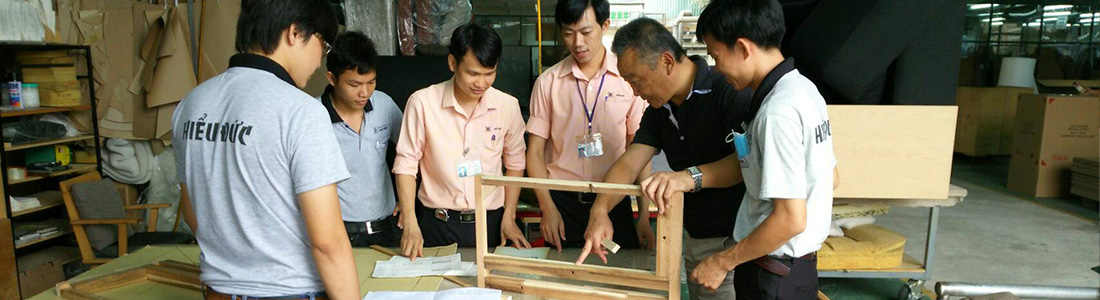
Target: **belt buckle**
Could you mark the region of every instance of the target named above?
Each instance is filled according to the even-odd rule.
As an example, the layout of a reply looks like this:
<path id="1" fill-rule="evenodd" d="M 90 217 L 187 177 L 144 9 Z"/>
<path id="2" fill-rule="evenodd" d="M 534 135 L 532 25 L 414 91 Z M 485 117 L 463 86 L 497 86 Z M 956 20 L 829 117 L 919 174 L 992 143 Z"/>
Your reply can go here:
<path id="1" fill-rule="evenodd" d="M 363 223 L 365 223 L 365 225 L 367 234 L 370 235 L 371 235 L 376 233 L 380 231 L 375 231 L 372 226 L 372 222 L 368 221 Z"/>
<path id="2" fill-rule="evenodd" d="M 468 223 L 473 222 L 476 220 L 475 213 L 475 211 L 463 211 L 465 212 L 461 212 L 459 218 L 460 222 Z"/>
<path id="3" fill-rule="evenodd" d="M 449 215 L 446 209 L 436 209 L 435 212 L 435 217 L 440 220 L 446 223 L 449 219 Z"/>

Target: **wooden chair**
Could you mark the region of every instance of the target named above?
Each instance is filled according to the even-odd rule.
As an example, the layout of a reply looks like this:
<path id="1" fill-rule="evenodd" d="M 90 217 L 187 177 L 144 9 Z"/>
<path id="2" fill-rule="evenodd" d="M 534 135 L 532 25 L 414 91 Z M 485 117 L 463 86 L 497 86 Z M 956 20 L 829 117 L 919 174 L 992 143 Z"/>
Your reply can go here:
<path id="1" fill-rule="evenodd" d="M 120 257 L 128 253 L 128 226 L 139 223 L 140 218 L 109 219 L 82 219 L 79 214 L 71 192 L 73 184 L 99 181 L 103 177 L 97 172 L 90 172 L 61 182 L 60 187 L 65 205 L 77 240 L 83 263 L 96 265 L 108 262 L 113 258 L 101 258 L 97 257 L 85 230 L 85 226 L 92 225 L 118 225 L 118 256 Z M 124 205 L 123 208 L 128 211 L 135 210 L 150 210 L 147 221 L 147 231 L 151 233 L 156 231 L 158 210 L 164 208 L 168 208 L 172 204 L 142 204 L 138 205 Z"/>

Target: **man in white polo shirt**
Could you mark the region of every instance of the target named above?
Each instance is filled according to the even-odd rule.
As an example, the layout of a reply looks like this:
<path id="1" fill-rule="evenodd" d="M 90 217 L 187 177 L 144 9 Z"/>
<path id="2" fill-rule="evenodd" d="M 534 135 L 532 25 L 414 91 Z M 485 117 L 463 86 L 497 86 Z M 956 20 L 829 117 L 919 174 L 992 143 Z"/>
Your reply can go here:
<path id="1" fill-rule="evenodd" d="M 828 234 L 831 218 L 833 190 L 839 182 L 835 177 L 836 164 L 826 105 L 815 85 L 795 70 L 793 58 L 784 58 L 779 49 L 785 30 L 782 8 L 776 0 L 712 1 L 700 15 L 697 33 L 707 45 L 708 53 L 716 60 L 716 67 L 736 89 L 750 88 L 755 91 L 743 133 L 732 132 L 728 140 L 734 144 L 740 163 L 747 190 L 736 219 L 734 238 L 739 242 L 736 246 L 707 258 L 692 273 L 692 279 L 709 288 L 716 288 L 727 273 L 735 270 L 734 283 L 737 299 L 816 299 L 818 283 L 815 254 Z"/>

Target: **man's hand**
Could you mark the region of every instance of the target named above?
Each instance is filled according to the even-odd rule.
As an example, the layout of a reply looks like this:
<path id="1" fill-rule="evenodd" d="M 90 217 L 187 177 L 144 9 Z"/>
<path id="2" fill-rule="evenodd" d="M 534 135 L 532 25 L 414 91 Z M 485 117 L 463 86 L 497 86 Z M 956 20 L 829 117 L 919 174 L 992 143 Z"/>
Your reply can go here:
<path id="1" fill-rule="evenodd" d="M 513 217 L 510 222 L 507 217 L 502 221 L 501 228 L 501 244 L 498 246 L 505 246 L 510 240 L 513 244 L 517 248 L 529 249 L 531 246 L 524 236 L 522 232 L 516 224 Z"/>
<path id="2" fill-rule="evenodd" d="M 636 231 L 640 245 L 646 250 L 652 250 L 655 248 L 657 241 L 654 233 L 648 219 L 640 219 L 636 224 Z M 638 212 L 641 214 L 646 214 L 649 212 Z"/>
<path id="3" fill-rule="evenodd" d="M 677 192 L 691 192 L 694 188 L 694 182 L 690 175 L 685 172 L 660 172 L 652 175 L 641 182 L 641 187 L 643 194 L 657 206 L 659 214 L 663 214 L 665 210 L 671 206 L 672 196 Z"/>
<path id="4" fill-rule="evenodd" d="M 397 226 L 402 229 L 404 228 L 403 217 L 401 213 L 401 205 L 397 205 L 394 209 L 392 216 L 397 216 L 398 218 L 397 222 Z"/>
<path id="5" fill-rule="evenodd" d="M 727 275 L 732 269 L 724 265 L 724 259 L 722 253 L 720 253 L 706 258 L 695 268 L 691 275 L 691 279 L 711 291 L 715 291 L 722 283 Z"/>
<path id="6" fill-rule="evenodd" d="M 419 227 L 415 219 L 409 218 L 413 220 L 404 226 L 401 241 L 402 254 L 415 262 L 416 257 L 423 257 L 423 247 L 424 241 Z"/>
<path id="7" fill-rule="evenodd" d="M 612 239 L 614 231 L 612 224 L 605 210 L 593 209 L 590 218 L 586 231 L 585 236 L 586 241 L 583 249 L 578 259 L 575 263 L 581 265 L 590 253 L 595 253 L 605 265 L 607 262 L 606 255 L 607 251 L 601 246 L 601 241 L 605 239 Z"/>
<path id="8" fill-rule="evenodd" d="M 555 245 L 559 254 L 562 250 L 562 242 L 566 240 L 564 223 L 558 210 L 553 206 L 552 202 L 548 202 L 547 205 L 542 205 L 541 212 L 542 216 L 540 230 L 546 242 Z"/>

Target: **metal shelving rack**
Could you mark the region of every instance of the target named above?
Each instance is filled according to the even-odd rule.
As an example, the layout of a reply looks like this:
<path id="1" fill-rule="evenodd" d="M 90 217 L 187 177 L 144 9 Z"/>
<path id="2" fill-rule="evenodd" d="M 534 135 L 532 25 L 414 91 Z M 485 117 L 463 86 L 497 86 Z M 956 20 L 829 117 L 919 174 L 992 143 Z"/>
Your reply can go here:
<path id="1" fill-rule="evenodd" d="M 72 231 L 71 227 L 59 225 L 57 232 L 33 241 L 17 244 L 14 229 L 18 223 L 40 223 L 38 222 L 16 222 L 20 220 L 34 219 L 42 221 L 45 211 L 55 211 L 44 222 L 68 225 L 68 216 L 64 213 L 57 213 L 55 208 L 64 206 L 58 187 L 55 182 L 42 182 L 46 180 L 61 180 L 72 175 L 78 175 L 93 171 L 102 171 L 102 162 L 99 156 L 100 150 L 100 137 L 98 119 L 95 112 L 96 102 L 92 60 L 90 46 L 56 44 L 13 42 L 0 42 L 0 52 L 10 55 L 18 52 L 37 51 L 66 50 L 80 52 L 87 71 L 82 75 L 77 75 L 77 80 L 85 84 L 90 104 L 73 107 L 48 107 L 0 112 L 0 129 L 5 122 L 23 117 L 54 113 L 69 113 L 83 111 L 91 111 L 92 133 L 74 137 L 64 137 L 57 139 L 20 145 L 0 144 L 0 155 L 5 156 L 0 161 L 0 176 L 2 180 L 3 201 L 8 202 L 11 196 L 22 195 L 32 195 L 40 199 L 41 206 L 21 211 L 12 211 L 10 205 L 3 205 L 3 216 L 12 219 L 12 242 L 0 245 L 0 248 L 12 249 L 17 257 L 16 264 L 24 257 L 32 257 L 41 255 L 62 253 L 67 257 L 60 259 L 62 264 L 79 260 L 78 251 L 72 259 L 73 253 L 66 247 L 51 247 L 59 237 L 69 236 Z M 29 175 L 25 178 L 17 180 L 10 179 L 6 171 L 10 162 L 9 153 L 17 152 L 44 146 L 70 144 L 90 140 L 94 146 L 95 164 L 72 163 L 70 169 L 42 175 Z M 34 181 L 38 186 L 31 186 Z M 75 67 L 80 68 L 79 61 Z"/>

